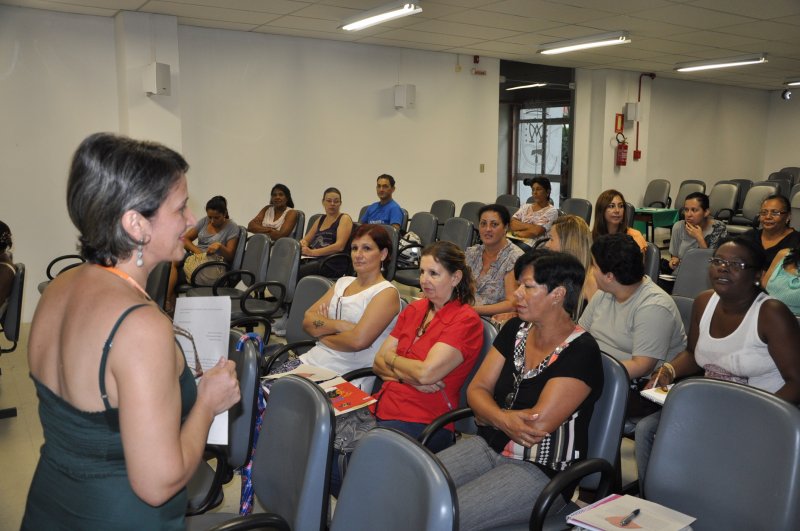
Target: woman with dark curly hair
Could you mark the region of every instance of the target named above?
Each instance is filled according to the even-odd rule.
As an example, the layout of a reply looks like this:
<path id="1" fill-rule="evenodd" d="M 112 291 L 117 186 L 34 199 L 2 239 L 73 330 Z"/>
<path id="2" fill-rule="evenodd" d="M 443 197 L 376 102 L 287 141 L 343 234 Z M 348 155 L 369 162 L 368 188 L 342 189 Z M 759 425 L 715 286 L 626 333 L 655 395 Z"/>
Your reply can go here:
<path id="1" fill-rule="evenodd" d="M 248 223 L 247 230 L 252 233 L 261 233 L 266 234 L 273 240 L 288 236 L 293 233 L 297 220 L 297 213 L 294 209 L 294 205 L 289 188 L 282 184 L 277 184 L 272 188 L 270 203 L 260 210 L 258 214 Z"/>

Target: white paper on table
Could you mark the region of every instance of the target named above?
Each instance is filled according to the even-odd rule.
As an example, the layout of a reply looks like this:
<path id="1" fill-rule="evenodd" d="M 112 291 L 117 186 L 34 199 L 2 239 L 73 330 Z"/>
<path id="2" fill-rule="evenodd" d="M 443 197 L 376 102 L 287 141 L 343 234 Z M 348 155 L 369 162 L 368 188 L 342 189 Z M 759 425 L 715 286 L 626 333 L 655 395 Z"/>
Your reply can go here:
<path id="1" fill-rule="evenodd" d="M 198 353 L 201 365 L 206 370 L 216 365 L 221 357 L 227 359 L 228 352 L 231 306 L 231 299 L 227 297 L 181 297 L 177 299 L 173 322 L 178 326 L 185 329 L 192 334 Z M 216 416 L 209 431 L 207 442 L 211 444 L 227 445 L 228 441 L 228 411 Z M 195 365 L 195 354 L 191 343 L 187 338 L 177 335 L 178 340 L 183 350 L 187 364 L 191 367 Z"/>

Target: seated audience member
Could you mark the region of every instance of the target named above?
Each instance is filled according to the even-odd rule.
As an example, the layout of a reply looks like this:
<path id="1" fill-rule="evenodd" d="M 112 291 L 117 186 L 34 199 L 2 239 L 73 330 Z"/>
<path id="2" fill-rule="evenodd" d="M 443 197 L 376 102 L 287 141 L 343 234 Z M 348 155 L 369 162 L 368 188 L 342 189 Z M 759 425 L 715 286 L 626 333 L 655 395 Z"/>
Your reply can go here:
<path id="1" fill-rule="evenodd" d="M 687 348 L 658 371 L 653 373 L 647 387 L 666 385 L 678 378 L 692 375 L 702 370 L 706 377 L 737 382 L 764 390 L 795 404 L 800 404 L 800 359 L 797 354 L 800 343 L 800 325 L 784 304 L 765 293 L 759 284 L 765 265 L 763 250 L 749 238 L 737 237 L 719 246 L 710 262 L 708 273 L 713 289 L 702 293 L 694 300 Z M 636 425 L 636 456 L 641 485 L 660 418 L 660 412 L 645 418 Z"/>
<path id="2" fill-rule="evenodd" d="M 474 299 L 474 283 L 463 252 L 451 242 L 440 241 L 423 248 L 420 265 L 420 282 L 423 298 L 409 304 L 399 317 L 396 325 L 376 355 L 373 366 L 376 374 L 384 380 L 379 400 L 373 411 L 380 425 L 394 427 L 416 438 L 433 419 L 457 406 L 461 387 L 472 368 L 482 347 L 482 324 L 477 314 L 470 306 Z M 435 452 L 453 443 L 453 426 L 433 436 L 429 447 Z"/>
<path id="3" fill-rule="evenodd" d="M 676 270 L 687 251 L 697 248 L 706 249 L 715 249 L 726 236 L 726 226 L 723 222 L 711 218 L 709 207 L 709 198 L 705 193 L 695 192 L 687 196 L 683 204 L 684 219 L 675 223 L 672 229 L 669 250 L 671 256 L 665 268 L 662 259 L 662 272 L 670 274 Z"/>
<path id="4" fill-rule="evenodd" d="M 745 236 L 758 243 L 765 252 L 765 263 L 770 265 L 779 251 L 800 246 L 800 233 L 790 226 L 791 216 L 790 202 L 783 195 L 775 194 L 767 197 L 762 203 L 759 218 L 761 228 L 748 231 Z"/>
<path id="5" fill-rule="evenodd" d="M 619 233 L 626 234 L 632 237 L 639 247 L 643 254 L 647 248 L 647 242 L 643 235 L 637 230 L 631 227 L 633 220 L 627 219 L 626 201 L 622 193 L 613 189 L 602 192 L 598 197 L 595 207 L 594 225 L 592 231 L 592 240 L 596 241 L 600 236 Z"/>
<path id="6" fill-rule="evenodd" d="M 376 192 L 379 200 L 369 206 L 359 220 L 360 223 L 383 224 L 389 224 L 400 230 L 403 219 L 403 213 L 401 208 L 397 202 L 392 198 L 395 191 L 395 180 L 391 175 L 383 174 L 377 178 Z"/>
<path id="7" fill-rule="evenodd" d="M 572 320 L 584 280 L 584 269 L 575 256 L 539 249 L 526 254 L 517 261 L 515 269 L 520 286 L 515 293 L 519 316 L 511 320 L 502 328 L 468 388 L 468 401 L 479 423 L 478 436 L 466 438 L 437 455 L 456 485 L 460 530 L 486 529 L 511 524 L 527 524 L 533 505 L 544 487 L 556 473 L 585 458 L 588 448 L 588 430 L 595 403 L 602 393 L 603 373 L 600 350 L 595 340 Z"/>
<path id="8" fill-rule="evenodd" d="M 515 213 L 510 222 L 511 236 L 524 239 L 527 244 L 532 245 L 538 240 L 547 236 L 552 224 L 558 216 L 558 210 L 550 203 L 551 183 L 546 177 L 535 177 L 529 180 L 532 191 L 533 202 L 525 204 Z"/>
<path id="9" fill-rule="evenodd" d="M 320 275 L 337 278 L 343 275 L 347 266 L 347 261 L 343 258 L 330 259 L 323 267 L 322 259 L 327 256 L 344 251 L 351 234 L 353 226 L 352 220 L 349 215 L 340 212 L 342 202 L 340 190 L 332 187 L 325 190 L 322 201 L 325 215 L 319 218 L 318 222 L 311 227 L 300 242 L 304 259 L 299 268 L 298 279 L 308 275 Z"/>
<path id="10" fill-rule="evenodd" d="M 222 196 L 214 196 L 206 204 L 206 217 L 201 218 L 194 227 L 189 228 L 182 238 L 187 254 L 182 262 L 173 262 L 169 283 L 169 294 L 167 308 L 174 308 L 175 296 L 175 287 L 177 283 L 188 282 L 191 278 L 194 270 L 204 263 L 211 261 L 224 262 L 230 264 L 234 257 L 239 238 L 239 226 L 229 218 L 226 199 Z M 212 267 L 207 266 L 197 273 L 195 280 L 196 285 L 208 286 L 225 273 L 225 268 L 216 266 Z"/>
<path id="11" fill-rule="evenodd" d="M 573 215 L 562 215 L 554 222 L 550 232 L 550 238 L 546 244 L 546 248 L 555 251 L 565 252 L 576 257 L 584 268 L 586 272 L 584 283 L 579 299 L 579 303 L 576 307 L 577 314 L 572 317 L 576 320 L 584 306 L 597 290 L 592 263 L 591 247 L 592 242 L 590 229 L 583 218 Z"/>
<path id="12" fill-rule="evenodd" d="M 779 252 L 762 278 L 762 284 L 770 295 L 787 305 L 794 315 L 800 317 L 800 244 L 792 249 L 784 249 Z"/>
<path id="13" fill-rule="evenodd" d="M 4 316 L 7 299 L 11 291 L 16 271 L 10 250 L 12 246 L 12 235 L 8 226 L 4 222 L 0 221 L 0 317 Z"/>
<path id="14" fill-rule="evenodd" d="M 252 233 L 260 233 L 267 234 L 273 241 L 292 235 L 297 221 L 297 213 L 294 209 L 294 205 L 289 188 L 282 184 L 277 184 L 272 188 L 270 204 L 261 209 L 257 215 L 248 223 L 247 230 Z"/>
<path id="15" fill-rule="evenodd" d="M 479 232 L 482 243 L 468 248 L 465 253 L 467 264 L 472 272 L 476 290 L 474 307 L 478 314 L 489 316 L 514 310 L 513 294 L 517 287 L 513 272 L 515 262 L 523 254 L 522 250 L 507 239 L 506 234 L 510 220 L 508 210 L 501 205 L 489 204 L 479 209 Z"/>
<path id="16" fill-rule="evenodd" d="M 393 328 L 400 310 L 400 302 L 398 290 L 382 276 L 382 264 L 389 260 L 392 246 L 390 238 L 385 228 L 379 225 L 364 224 L 356 230 L 351 247 L 352 263 L 357 276 L 340 278 L 325 295 L 304 313 L 303 329 L 318 340 L 318 345 L 299 357 L 300 362 L 329 369 L 341 374 L 357 369 L 372 366 L 376 353 Z M 373 378 L 365 382 L 354 382 L 369 392 Z M 281 372 L 296 367 L 296 363 L 285 368 Z"/>
<path id="17" fill-rule="evenodd" d="M 628 416 L 641 416 L 654 410 L 652 403 L 642 399 L 636 391 L 646 382 L 640 378 L 650 374 L 658 363 L 669 360 L 686 348 L 686 337 L 680 314 L 672 298 L 645 275 L 639 245 L 627 234 L 612 234 L 599 237 L 593 244 L 591 249 L 598 292 L 593 296 L 579 320 L 580 325 L 592 334 L 602 350 L 620 360 L 627 370 L 635 387 L 629 398 Z"/>

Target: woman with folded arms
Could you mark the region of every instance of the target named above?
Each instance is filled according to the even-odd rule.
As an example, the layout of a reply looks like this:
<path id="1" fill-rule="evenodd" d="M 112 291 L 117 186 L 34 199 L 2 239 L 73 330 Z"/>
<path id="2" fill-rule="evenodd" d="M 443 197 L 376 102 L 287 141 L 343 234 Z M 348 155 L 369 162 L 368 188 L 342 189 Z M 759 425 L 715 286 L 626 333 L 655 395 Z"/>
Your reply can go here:
<path id="1" fill-rule="evenodd" d="M 693 306 L 687 348 L 653 374 L 646 388 L 668 385 L 681 377 L 690 376 L 703 371 L 706 377 L 742 383 L 767 391 L 794 404 L 800 404 L 800 359 L 796 353 L 800 342 L 800 325 L 786 305 L 768 295 L 760 284 L 765 265 L 763 250 L 752 240 L 741 236 L 722 244 L 716 251 L 710 262 L 708 274 L 713 288 L 698 295 Z M 639 481 L 643 484 L 647 464 L 660 417 L 660 411 L 641 420 L 636 426 L 636 458 L 639 469 Z"/>
<path id="2" fill-rule="evenodd" d="M 529 180 L 532 193 L 533 202 L 523 205 L 513 216 L 510 223 L 511 235 L 523 239 L 526 244 L 532 245 L 538 240 L 547 236 L 553 222 L 558 216 L 558 210 L 550 203 L 551 183 L 546 177 L 534 177 Z"/>
<path id="3" fill-rule="evenodd" d="M 187 207 L 187 164 L 181 155 L 164 146 L 99 132 L 84 139 L 74 156 L 67 185 L 67 210 L 80 235 L 81 253 L 86 263 L 62 273 L 49 284 L 38 303 L 31 327 L 28 349 L 29 370 L 37 392 L 45 443 L 29 490 L 22 530 L 67 529 L 144 529 L 185 530 L 186 486 L 202 458 L 209 429 L 214 417 L 240 400 L 234 363 L 223 359 L 203 372 L 196 356 L 188 363 L 175 338 L 184 335 L 147 295 L 144 288 L 149 274 L 160 262 L 178 260 L 184 255 L 182 235 L 197 221 Z"/>
<path id="4" fill-rule="evenodd" d="M 248 223 L 247 230 L 252 233 L 261 233 L 266 234 L 274 241 L 278 239 L 292 235 L 297 221 L 297 213 L 294 209 L 294 205 L 289 188 L 282 184 L 277 184 L 272 188 L 270 203 L 260 210 L 258 214 Z"/>
<path id="5" fill-rule="evenodd" d="M 595 340 L 572 320 L 571 316 L 577 304 L 585 273 L 581 264 L 571 255 L 544 250 L 535 250 L 518 259 L 515 269 L 520 285 L 515 294 L 518 315 L 503 327 L 468 388 L 468 400 L 479 425 L 478 436 L 468 438 L 437 454 L 456 485 L 460 530 L 472 530 L 528 522 L 535 501 L 552 476 L 586 456 L 588 445 L 588 429 L 595 403 L 603 389 L 603 372 L 600 350 Z"/>

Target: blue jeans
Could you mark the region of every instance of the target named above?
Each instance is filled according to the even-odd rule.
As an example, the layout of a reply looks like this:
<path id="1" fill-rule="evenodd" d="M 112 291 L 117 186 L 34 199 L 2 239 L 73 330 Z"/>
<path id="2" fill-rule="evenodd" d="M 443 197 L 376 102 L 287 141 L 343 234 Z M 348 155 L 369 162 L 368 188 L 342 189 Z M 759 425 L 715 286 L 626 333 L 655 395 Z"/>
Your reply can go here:
<path id="1" fill-rule="evenodd" d="M 536 499 L 549 481 L 548 476 L 533 463 L 504 457 L 493 450 L 481 436 L 473 436 L 460 441 L 453 446 L 437 454 L 453 480 L 457 490 L 460 531 L 485 529 L 503 525 L 528 522 Z M 551 510 L 556 511 L 563 507 L 563 501 L 557 501 Z"/>
<path id="2" fill-rule="evenodd" d="M 644 484 L 646 469 L 651 453 L 657 430 L 659 425 L 661 412 L 659 411 L 640 420 L 636 425 L 635 438 L 635 457 L 637 465 L 640 493 L 644 494 Z"/>

